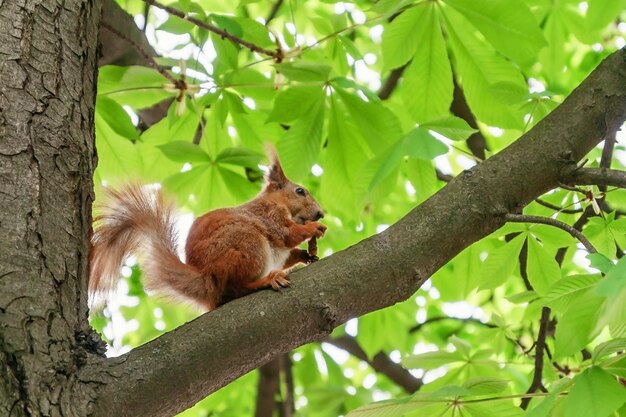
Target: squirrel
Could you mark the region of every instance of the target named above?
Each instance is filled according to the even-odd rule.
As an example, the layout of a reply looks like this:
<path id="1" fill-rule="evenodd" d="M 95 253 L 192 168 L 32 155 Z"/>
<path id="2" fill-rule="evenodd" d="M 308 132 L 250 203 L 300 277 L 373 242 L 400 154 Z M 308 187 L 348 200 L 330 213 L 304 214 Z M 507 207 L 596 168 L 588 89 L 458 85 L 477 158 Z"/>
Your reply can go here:
<path id="1" fill-rule="evenodd" d="M 196 218 L 191 227 L 185 246 L 186 260 L 182 261 L 177 254 L 175 223 L 176 204 L 164 198 L 161 189 L 154 191 L 138 184 L 129 184 L 119 190 L 105 190 L 107 198 L 94 222 L 94 231 L 91 244 L 89 292 L 93 298 L 111 291 L 118 279 L 121 265 L 130 254 L 140 253 L 145 287 L 171 297 L 194 303 L 209 312 L 224 303 L 259 289 L 271 287 L 276 290 L 289 286 L 288 273 L 293 266 L 300 263 L 308 264 L 317 260 L 315 239 L 323 237 L 327 227 L 318 221 L 325 216 L 323 211 L 307 189 L 290 181 L 285 175 L 276 154 L 270 151 L 271 166 L 266 176 L 264 189 L 253 199 L 237 207 L 216 209 Z M 309 240 L 309 251 L 300 249 L 298 245 Z"/>

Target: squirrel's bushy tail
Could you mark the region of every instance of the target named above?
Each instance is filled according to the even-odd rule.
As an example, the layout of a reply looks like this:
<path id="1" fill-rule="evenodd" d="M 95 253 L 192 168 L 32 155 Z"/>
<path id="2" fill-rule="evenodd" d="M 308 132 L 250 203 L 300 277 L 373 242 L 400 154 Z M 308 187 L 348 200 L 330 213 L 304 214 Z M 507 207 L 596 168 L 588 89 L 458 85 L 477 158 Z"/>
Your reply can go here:
<path id="1" fill-rule="evenodd" d="M 213 306 L 210 299 L 215 292 L 212 287 L 212 280 L 196 268 L 181 261 L 177 253 L 175 222 L 175 204 L 163 198 L 162 190 L 152 190 L 137 184 L 130 184 L 119 190 L 106 190 L 105 203 L 99 206 L 100 212 L 94 219 L 95 226 L 90 257 L 90 272 L 89 291 L 92 301 L 110 293 L 119 278 L 121 264 L 131 254 L 139 255 L 145 287 L 166 295 L 193 301 L 209 309 Z"/>

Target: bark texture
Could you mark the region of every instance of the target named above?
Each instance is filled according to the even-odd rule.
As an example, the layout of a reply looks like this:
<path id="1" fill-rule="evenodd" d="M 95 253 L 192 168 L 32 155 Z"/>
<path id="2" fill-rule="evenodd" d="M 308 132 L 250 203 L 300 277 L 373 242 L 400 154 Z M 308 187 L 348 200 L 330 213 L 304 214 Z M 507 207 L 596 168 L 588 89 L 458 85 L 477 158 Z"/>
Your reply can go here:
<path id="1" fill-rule="evenodd" d="M 0 416 L 73 416 L 86 415 L 85 405 L 88 395 L 81 396 L 85 401 L 73 401 L 77 371 L 86 361 L 90 332 L 87 320 L 86 291 L 88 245 L 91 225 L 92 177 L 95 158 L 93 117 L 95 97 L 97 28 L 100 14 L 98 1 L 78 0 L 0 0 L 0 237 L 0 388 Z M 90 385 L 84 383 L 80 389 L 85 394 Z"/>
<path id="2" fill-rule="evenodd" d="M 205 396 L 280 354 L 308 342 L 324 339 L 333 328 L 353 317 L 394 304 L 411 296 L 430 275 L 470 244 L 489 234 L 504 224 L 507 213 L 516 211 L 572 175 L 578 161 L 610 132 L 616 130 L 626 118 L 626 53 L 618 51 L 605 60 L 554 112 L 505 150 L 456 178 L 443 189 L 384 232 L 301 270 L 292 275 L 293 286 L 279 293 L 264 291 L 236 300 L 118 358 L 105 361 L 96 360 L 81 371 L 82 378 L 99 380 L 103 385 L 93 416 L 170 416 L 190 406 Z"/>

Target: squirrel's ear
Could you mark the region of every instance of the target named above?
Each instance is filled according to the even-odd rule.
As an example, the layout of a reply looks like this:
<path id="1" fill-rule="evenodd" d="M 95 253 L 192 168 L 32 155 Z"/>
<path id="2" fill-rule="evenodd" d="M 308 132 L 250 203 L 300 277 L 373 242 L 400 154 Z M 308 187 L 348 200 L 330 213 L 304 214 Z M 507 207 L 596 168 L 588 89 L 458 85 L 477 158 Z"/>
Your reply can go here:
<path id="1" fill-rule="evenodd" d="M 266 181 L 268 186 L 272 186 L 278 189 L 284 188 L 289 181 L 285 175 L 279 160 L 276 152 L 274 148 L 268 146 L 267 148 L 271 164 L 270 169 L 266 176 Z"/>

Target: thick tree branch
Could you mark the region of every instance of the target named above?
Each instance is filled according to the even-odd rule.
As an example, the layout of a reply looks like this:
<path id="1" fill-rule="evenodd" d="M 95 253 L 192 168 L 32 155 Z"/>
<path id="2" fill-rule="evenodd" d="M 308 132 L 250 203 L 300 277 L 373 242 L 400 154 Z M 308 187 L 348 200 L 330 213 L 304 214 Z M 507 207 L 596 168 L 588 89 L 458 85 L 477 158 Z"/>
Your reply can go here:
<path id="1" fill-rule="evenodd" d="M 353 317 L 388 306 L 408 298 L 439 268 L 470 244 L 486 236 L 504 224 L 506 213 L 517 211 L 540 195 L 556 187 L 576 169 L 576 163 L 611 131 L 618 128 L 626 118 L 626 53 L 622 50 L 611 55 L 554 111 L 506 149 L 455 178 L 441 190 L 385 231 L 291 274 L 292 287 L 281 292 L 261 291 L 233 301 L 178 328 L 118 358 L 106 360 L 96 357 L 79 373 L 79 378 L 99 381 L 102 385 L 92 416 L 134 416 L 140 413 L 157 417 L 173 415 L 261 364 L 300 345 L 325 339 L 333 328 Z"/>
<path id="2" fill-rule="evenodd" d="M 612 186 L 622 188 L 626 188 L 626 171 L 617 170 L 606 168 L 581 168 L 571 173 L 572 174 L 566 178 L 566 184 L 587 185 Z"/>
<path id="3" fill-rule="evenodd" d="M 413 393 L 419 390 L 424 383 L 421 379 L 413 376 L 409 371 L 400 365 L 394 362 L 383 352 L 379 352 L 370 359 L 354 337 L 348 336 L 343 336 L 336 338 L 330 338 L 325 341 L 347 352 L 359 359 L 366 362 L 377 372 L 384 375 L 396 384 L 404 389 L 408 393 Z"/>

